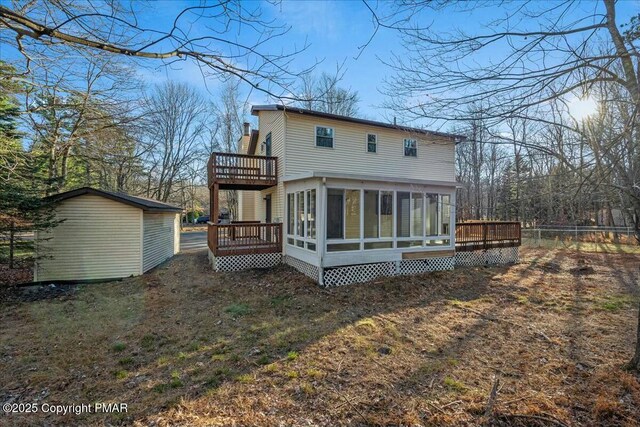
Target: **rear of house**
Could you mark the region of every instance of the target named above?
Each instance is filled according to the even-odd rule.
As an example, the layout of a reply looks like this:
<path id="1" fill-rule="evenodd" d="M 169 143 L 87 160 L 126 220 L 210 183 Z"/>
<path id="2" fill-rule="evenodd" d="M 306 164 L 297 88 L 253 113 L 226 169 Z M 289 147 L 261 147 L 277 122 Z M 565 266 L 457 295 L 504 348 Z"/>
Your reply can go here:
<path id="1" fill-rule="evenodd" d="M 80 189 L 52 196 L 56 202 L 56 218 L 63 221 L 48 233 L 37 233 L 36 246 L 38 257 L 34 270 L 34 280 L 40 282 L 63 281 L 81 281 L 111 279 L 140 275 L 170 258 L 179 251 L 179 232 L 180 208 L 158 201 L 85 187 Z"/>
<path id="2" fill-rule="evenodd" d="M 263 267 L 279 262 L 286 262 L 326 286 L 365 281 L 378 276 L 405 274 L 453 268 L 455 253 L 455 194 L 456 188 L 454 164 L 455 146 L 459 136 L 288 107 L 269 105 L 254 107 L 251 112 L 259 117 L 259 128 L 243 136 L 243 156 L 215 153 L 211 157 L 209 179 L 213 210 L 217 210 L 217 192 L 226 189 L 240 190 L 240 223 L 225 225 L 209 224 L 210 257 L 217 270 Z"/>

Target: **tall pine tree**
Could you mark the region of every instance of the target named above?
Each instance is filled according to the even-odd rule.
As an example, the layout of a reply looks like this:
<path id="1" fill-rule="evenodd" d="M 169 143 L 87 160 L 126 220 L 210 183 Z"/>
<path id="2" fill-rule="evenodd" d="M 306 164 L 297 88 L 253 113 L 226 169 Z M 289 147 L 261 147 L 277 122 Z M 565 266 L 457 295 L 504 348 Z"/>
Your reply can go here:
<path id="1" fill-rule="evenodd" d="M 19 129 L 18 123 L 20 113 L 16 97 L 21 92 L 21 85 L 11 78 L 16 72 L 10 65 L 0 61 L 0 234 L 2 238 L 0 242 L 0 248 L 7 250 L 0 251 L 0 262 L 8 262 L 10 269 L 16 267 L 16 249 L 20 246 L 27 246 L 31 249 L 32 242 L 23 242 L 20 238 L 21 233 L 31 232 L 51 229 L 58 224 L 51 203 L 42 197 L 46 183 L 38 176 L 36 162 L 32 154 L 24 150 Z"/>

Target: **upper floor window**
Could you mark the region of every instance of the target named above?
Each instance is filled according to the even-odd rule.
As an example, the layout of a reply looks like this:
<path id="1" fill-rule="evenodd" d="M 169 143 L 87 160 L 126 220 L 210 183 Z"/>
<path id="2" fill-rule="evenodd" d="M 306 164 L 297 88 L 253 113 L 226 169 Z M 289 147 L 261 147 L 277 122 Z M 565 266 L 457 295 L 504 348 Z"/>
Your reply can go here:
<path id="1" fill-rule="evenodd" d="M 417 157 L 417 141 L 414 139 L 404 139 L 404 156 Z"/>
<path id="2" fill-rule="evenodd" d="M 316 147 L 324 147 L 333 148 L 334 138 L 334 129 L 332 128 L 320 126 L 316 126 Z"/>
<path id="3" fill-rule="evenodd" d="M 377 153 L 377 135 L 373 134 L 367 134 L 367 152 L 370 153 Z"/>

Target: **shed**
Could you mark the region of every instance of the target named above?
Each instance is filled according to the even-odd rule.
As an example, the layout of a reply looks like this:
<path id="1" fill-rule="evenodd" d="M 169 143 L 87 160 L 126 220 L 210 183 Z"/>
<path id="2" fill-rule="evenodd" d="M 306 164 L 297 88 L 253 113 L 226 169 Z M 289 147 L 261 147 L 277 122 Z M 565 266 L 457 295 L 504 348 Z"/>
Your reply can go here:
<path id="1" fill-rule="evenodd" d="M 48 232 L 36 234 L 36 249 L 38 257 L 34 271 L 34 280 L 39 282 L 54 281 L 80 281 L 121 278 L 142 274 L 168 259 L 179 251 L 179 232 L 181 208 L 151 199 L 86 187 L 50 196 L 56 203 L 56 218 L 64 221 Z"/>

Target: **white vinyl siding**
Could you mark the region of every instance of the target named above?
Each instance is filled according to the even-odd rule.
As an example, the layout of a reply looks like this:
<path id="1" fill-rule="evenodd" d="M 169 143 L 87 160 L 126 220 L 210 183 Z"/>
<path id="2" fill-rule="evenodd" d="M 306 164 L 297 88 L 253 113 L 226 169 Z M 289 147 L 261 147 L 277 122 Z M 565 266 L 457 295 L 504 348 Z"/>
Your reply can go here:
<path id="1" fill-rule="evenodd" d="M 176 214 L 172 213 L 151 213 L 145 212 L 143 218 L 143 272 L 147 271 L 173 256 L 175 249 L 175 224 Z"/>
<path id="2" fill-rule="evenodd" d="M 282 111 L 260 111 L 259 116 L 259 133 L 258 146 L 256 150 L 256 155 L 264 156 L 265 154 L 262 148 L 267 135 L 271 132 L 271 155 L 278 158 L 278 185 L 274 187 L 254 193 L 254 205 L 255 213 L 253 219 L 264 222 L 266 217 L 266 203 L 264 199 L 270 193 L 272 197 L 272 222 L 279 222 L 283 221 L 284 215 L 284 184 L 281 180 L 285 173 L 285 117 Z"/>
<path id="3" fill-rule="evenodd" d="M 274 137 L 274 155 L 285 155 L 280 163 L 285 168 L 281 172 L 287 176 L 293 176 L 311 171 L 372 175 L 386 177 L 455 182 L 454 162 L 455 144 L 449 139 L 430 135 L 412 134 L 398 130 L 383 128 L 375 129 L 377 156 L 363 156 L 362 145 L 369 133 L 373 133 L 370 125 L 307 116 L 291 112 L 269 112 L 272 115 L 277 113 L 286 117 L 285 154 L 275 152 L 276 142 Z M 334 129 L 334 149 L 318 150 L 315 143 L 316 126 L 324 126 Z M 419 158 L 404 157 L 404 138 L 416 139 Z M 260 111 L 261 135 L 262 131 L 263 114 L 267 112 Z"/>
<path id="4" fill-rule="evenodd" d="M 256 220 L 256 212 L 255 203 L 256 201 L 255 192 L 251 191 L 246 191 L 238 190 L 238 216 L 237 220 L 245 221 L 249 221 Z"/>
<path id="5" fill-rule="evenodd" d="M 49 233 L 38 233 L 38 254 L 52 258 L 44 258 L 39 260 L 36 267 L 35 280 L 39 281 L 58 280 L 89 280 L 125 277 L 141 273 L 141 241 L 142 237 L 141 222 L 142 210 L 107 198 L 87 194 L 63 201 L 56 210 L 57 218 L 66 219 Z"/>

